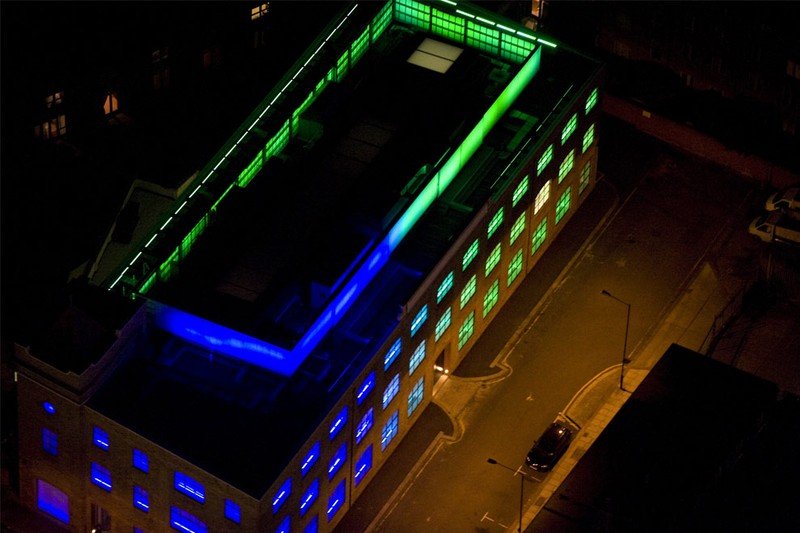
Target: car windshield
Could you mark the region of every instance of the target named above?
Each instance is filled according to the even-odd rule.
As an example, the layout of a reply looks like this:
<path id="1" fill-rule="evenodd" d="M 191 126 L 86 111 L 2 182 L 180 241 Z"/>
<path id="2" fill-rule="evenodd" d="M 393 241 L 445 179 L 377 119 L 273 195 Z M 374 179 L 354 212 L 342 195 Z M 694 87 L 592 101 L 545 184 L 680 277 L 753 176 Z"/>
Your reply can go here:
<path id="1" fill-rule="evenodd" d="M 546 450 L 551 450 L 556 447 L 561 439 L 560 428 L 556 426 L 552 426 L 542 437 L 538 446 Z"/>

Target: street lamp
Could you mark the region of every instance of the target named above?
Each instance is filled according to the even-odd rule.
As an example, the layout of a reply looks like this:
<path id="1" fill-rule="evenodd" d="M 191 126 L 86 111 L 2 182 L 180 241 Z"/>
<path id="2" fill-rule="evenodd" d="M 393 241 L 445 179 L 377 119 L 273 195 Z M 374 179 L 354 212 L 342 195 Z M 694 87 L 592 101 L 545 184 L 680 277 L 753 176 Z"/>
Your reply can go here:
<path id="1" fill-rule="evenodd" d="M 626 322 L 625 333 L 622 356 L 622 360 L 620 378 L 620 384 L 619 386 L 621 390 L 628 392 L 624 387 L 623 382 L 625 364 L 631 362 L 627 357 L 627 345 L 630 317 L 630 311 L 631 305 L 615 296 L 606 290 L 604 288 L 600 293 L 611 298 L 621 303 L 626 306 Z"/>
<path id="2" fill-rule="evenodd" d="M 515 469 L 503 464 L 492 458 L 487 458 L 487 462 L 491 464 L 500 466 L 515 473 L 515 475 L 519 473 L 521 482 L 520 487 L 520 496 L 519 515 L 519 519 L 518 532 L 522 532 L 523 505 L 523 493 L 525 477 L 518 469 Z"/>

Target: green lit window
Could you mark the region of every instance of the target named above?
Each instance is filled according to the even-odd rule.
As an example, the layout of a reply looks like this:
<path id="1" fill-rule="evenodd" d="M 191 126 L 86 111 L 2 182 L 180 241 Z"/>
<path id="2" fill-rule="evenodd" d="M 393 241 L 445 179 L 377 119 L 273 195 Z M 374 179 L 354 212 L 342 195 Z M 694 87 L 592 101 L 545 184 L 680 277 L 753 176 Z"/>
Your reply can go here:
<path id="1" fill-rule="evenodd" d="M 466 270 L 478 254 L 479 246 L 479 241 L 477 238 L 469 247 L 465 253 L 462 259 L 462 269 Z"/>
<path id="2" fill-rule="evenodd" d="M 523 264 L 523 258 L 522 249 L 519 249 L 513 257 L 509 264 L 508 271 L 508 276 L 507 285 L 510 286 L 519 275 L 521 273 Z"/>
<path id="3" fill-rule="evenodd" d="M 551 144 L 544 152 L 540 158 L 537 164 L 537 176 L 541 175 L 544 170 L 552 159 L 553 157 L 553 145 Z"/>
<path id="4" fill-rule="evenodd" d="M 444 333 L 449 327 L 451 323 L 452 317 L 452 311 L 449 307 L 441 316 L 437 322 L 435 329 L 435 340 L 438 341 Z"/>
<path id="5" fill-rule="evenodd" d="M 563 128 L 561 136 L 561 141 L 562 145 L 567 141 L 576 128 L 577 124 L 577 113 L 575 113 L 569 120 L 564 128 Z"/>
<path id="6" fill-rule="evenodd" d="M 593 143 L 594 141 L 594 124 L 592 124 L 587 130 L 584 135 L 582 145 L 582 152 L 586 152 Z"/>
<path id="7" fill-rule="evenodd" d="M 486 317 L 490 311 L 494 308 L 498 300 L 499 294 L 499 280 L 495 280 L 491 285 L 488 290 L 484 297 L 483 306 L 483 317 Z M 520 254 L 519 254 L 521 259 L 521 252 Z"/>
<path id="8" fill-rule="evenodd" d="M 460 308 L 463 309 L 466 304 L 476 292 L 476 275 L 473 275 L 462 290 L 460 297 Z"/>
<path id="9" fill-rule="evenodd" d="M 596 104 L 598 97 L 598 88 L 594 88 L 587 99 L 585 106 L 585 113 L 589 114 L 589 112 Z"/>
<path id="10" fill-rule="evenodd" d="M 440 11 L 434 8 L 432 15 L 432 25 L 431 29 L 434 34 L 437 34 L 460 43 L 464 43 L 465 25 L 463 18 Z"/>
<path id="11" fill-rule="evenodd" d="M 417 382 L 416 382 L 411 391 L 408 398 L 407 411 L 408 416 L 410 417 L 422 401 L 424 393 L 424 376 L 421 376 Z"/>
<path id="12" fill-rule="evenodd" d="M 538 213 L 546 203 L 549 199 L 551 186 L 551 182 L 549 179 L 542 187 L 538 193 L 535 199 L 534 208 L 534 214 Z"/>
<path id="13" fill-rule="evenodd" d="M 570 205 L 571 187 L 567 187 L 567 188 L 559 199 L 556 205 L 555 223 L 558 224 L 564 216 L 568 210 Z"/>
<path id="14" fill-rule="evenodd" d="M 583 194 L 582 193 L 588 185 L 590 180 L 591 170 L 591 161 L 587 161 L 583 167 L 581 173 L 579 184 L 579 194 Z"/>
<path id="15" fill-rule="evenodd" d="M 495 247 L 490 253 L 486 261 L 485 268 L 485 276 L 489 277 L 489 275 L 498 263 L 501 257 L 501 243 L 498 243 Z"/>
<path id="16" fill-rule="evenodd" d="M 536 229 L 532 237 L 531 254 L 535 254 L 544 242 L 547 236 L 547 220 L 545 217 L 541 222 Z"/>
<path id="17" fill-rule="evenodd" d="M 459 329 L 458 344 L 458 348 L 461 349 L 467 342 L 471 337 L 474 331 L 474 311 L 472 311 L 467 317 L 464 321 Z"/>
<path id="18" fill-rule="evenodd" d="M 515 207 L 525 194 L 528 190 L 529 184 L 529 177 L 525 176 L 520 182 L 514 191 L 512 198 L 512 207 Z"/>
<path id="19" fill-rule="evenodd" d="M 533 43 L 524 39 L 510 36 L 506 34 L 502 34 L 501 51 L 501 56 L 516 62 L 522 62 L 533 48 Z"/>
<path id="20" fill-rule="evenodd" d="M 409 375 L 411 375 L 414 371 L 424 359 L 426 355 L 426 342 L 424 339 L 417 347 L 412 354 L 409 361 Z"/>
<path id="21" fill-rule="evenodd" d="M 524 230 L 525 226 L 525 218 L 526 214 L 524 211 L 518 218 L 513 225 L 511 229 L 510 236 L 510 244 L 512 245 Z"/>
<path id="22" fill-rule="evenodd" d="M 427 31 L 429 29 L 431 17 L 431 7 L 412 0 L 395 0 L 395 16 L 398 21 L 412 25 Z"/>
<path id="23" fill-rule="evenodd" d="M 504 208 L 500 207 L 490 221 L 487 230 L 487 239 L 491 237 L 498 228 L 499 228 L 503 221 L 504 217 Z"/>
<path id="24" fill-rule="evenodd" d="M 559 172 L 558 183 L 560 184 L 564 179 L 569 172 L 573 168 L 574 162 L 574 150 L 570 150 L 570 151 L 564 159 L 561 164 L 559 168 Z"/>
<path id="25" fill-rule="evenodd" d="M 450 290 L 452 288 L 454 280 L 454 274 L 451 270 L 445 277 L 439 286 L 437 290 L 437 303 L 440 303 Z"/>
<path id="26" fill-rule="evenodd" d="M 485 27 L 478 23 L 467 21 L 467 45 L 482 50 L 489 52 L 493 54 L 497 54 L 499 50 L 499 41 L 500 31 Z"/>

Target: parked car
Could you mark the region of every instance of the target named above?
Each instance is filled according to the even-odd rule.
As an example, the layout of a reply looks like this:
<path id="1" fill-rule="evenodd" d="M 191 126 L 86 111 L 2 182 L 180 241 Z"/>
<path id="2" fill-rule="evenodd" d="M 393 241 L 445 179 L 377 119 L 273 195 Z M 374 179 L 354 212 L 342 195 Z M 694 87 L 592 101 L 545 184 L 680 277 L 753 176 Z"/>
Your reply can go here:
<path id="1" fill-rule="evenodd" d="M 773 211 L 783 210 L 787 212 L 800 212 L 800 186 L 793 187 L 790 187 L 784 190 L 776 192 L 767 198 L 765 205 L 766 210 Z"/>
<path id="2" fill-rule="evenodd" d="M 796 245 L 800 245 L 800 221 L 784 215 L 783 213 L 775 212 L 760 216 L 754 219 L 749 226 L 748 231 L 762 240 L 766 242 L 771 242 L 776 241 Z"/>
<path id="3" fill-rule="evenodd" d="M 533 445 L 527 455 L 525 462 L 527 466 L 536 471 L 550 471 L 567 449 L 572 439 L 573 434 L 572 429 L 562 422 L 557 420 L 550 425 Z"/>

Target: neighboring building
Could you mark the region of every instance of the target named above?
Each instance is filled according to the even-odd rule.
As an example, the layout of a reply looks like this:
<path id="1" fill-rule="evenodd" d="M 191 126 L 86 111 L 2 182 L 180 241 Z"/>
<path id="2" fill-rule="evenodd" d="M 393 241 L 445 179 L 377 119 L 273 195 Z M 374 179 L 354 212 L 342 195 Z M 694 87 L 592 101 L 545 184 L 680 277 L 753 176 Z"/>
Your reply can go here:
<path id="1" fill-rule="evenodd" d="M 393 0 L 346 4 L 221 148 L 170 197 L 157 187 L 134 186 L 96 258 L 84 269 L 87 285 L 47 331 L 16 348 L 19 413 L 20 495 L 22 502 L 74 530 L 153 531 L 331 531 L 384 464 L 432 398 L 438 382 L 459 363 L 590 192 L 595 184 L 601 63 L 467 2 Z"/>

